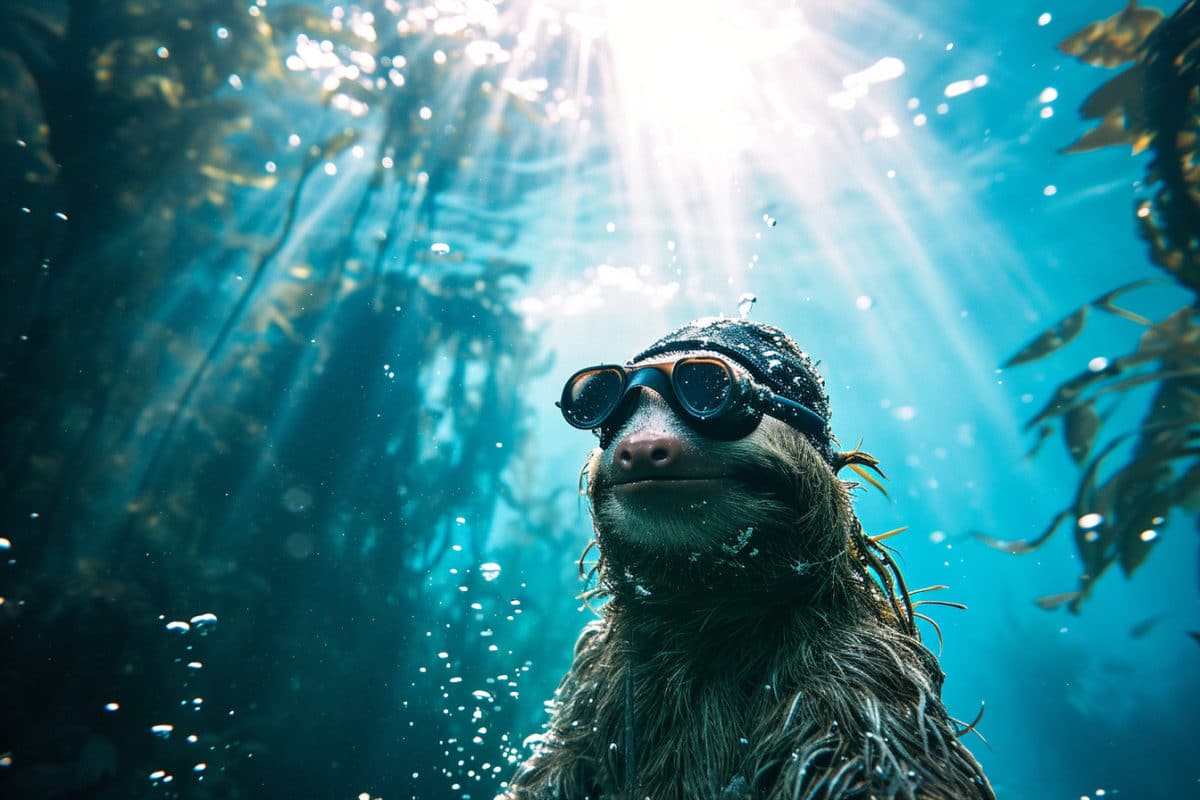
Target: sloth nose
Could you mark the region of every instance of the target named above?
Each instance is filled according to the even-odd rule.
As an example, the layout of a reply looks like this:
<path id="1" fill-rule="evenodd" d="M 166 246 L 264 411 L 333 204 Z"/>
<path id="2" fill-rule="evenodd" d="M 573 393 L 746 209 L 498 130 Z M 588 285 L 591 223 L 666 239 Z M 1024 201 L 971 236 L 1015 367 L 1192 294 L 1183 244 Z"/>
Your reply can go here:
<path id="1" fill-rule="evenodd" d="M 668 434 L 643 430 L 639 430 L 630 434 L 617 443 L 615 453 L 615 462 L 624 480 L 635 480 L 654 477 L 676 465 L 684 445 L 679 438 Z"/>

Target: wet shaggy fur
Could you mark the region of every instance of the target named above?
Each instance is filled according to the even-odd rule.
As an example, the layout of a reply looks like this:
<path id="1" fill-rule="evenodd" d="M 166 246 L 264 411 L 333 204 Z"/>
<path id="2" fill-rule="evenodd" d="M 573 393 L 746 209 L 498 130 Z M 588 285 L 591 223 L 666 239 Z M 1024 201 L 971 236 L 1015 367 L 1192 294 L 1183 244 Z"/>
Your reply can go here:
<path id="1" fill-rule="evenodd" d="M 728 491 L 661 524 L 712 525 L 723 531 L 712 546 L 691 552 L 655 548 L 620 528 L 627 523 L 598 464 L 605 451 L 595 452 L 587 470 L 599 550 L 598 593 L 607 597 L 601 619 L 588 625 L 577 642 L 573 665 L 557 690 L 551 722 L 502 795 L 509 800 L 699 800 L 739 798 L 834 800 L 845 798 L 958 800 L 995 798 L 979 765 L 957 738 L 963 727 L 949 717 L 939 697 L 943 676 L 933 655 L 920 642 L 903 580 L 883 548 L 865 537 L 851 506 L 849 488 L 809 442 L 782 424 L 767 418 L 748 442 L 722 443 L 721 460 L 735 476 Z M 855 459 L 854 453 L 835 457 L 835 468 Z"/>

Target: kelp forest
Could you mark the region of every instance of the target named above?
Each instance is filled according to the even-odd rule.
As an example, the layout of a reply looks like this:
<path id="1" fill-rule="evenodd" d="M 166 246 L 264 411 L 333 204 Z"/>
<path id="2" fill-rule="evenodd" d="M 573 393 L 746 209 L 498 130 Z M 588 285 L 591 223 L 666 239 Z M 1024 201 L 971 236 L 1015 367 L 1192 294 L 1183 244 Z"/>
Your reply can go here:
<path id="1" fill-rule="evenodd" d="M 1061 42 L 1060 50 L 1093 67 L 1114 68 L 1131 64 L 1084 100 L 1079 111 L 1085 119 L 1100 121 L 1063 151 L 1069 155 L 1118 144 L 1151 154 L 1133 212 L 1150 263 L 1141 276 L 1083 305 L 1039 335 L 1006 362 L 1005 367 L 1018 366 L 1052 354 L 1082 335 L 1089 313 L 1110 314 L 1128 321 L 1130 351 L 1118 357 L 1092 359 L 1082 372 L 1061 383 L 1025 427 L 1037 431 L 1032 456 L 1047 438 L 1058 433 L 1080 473 L 1075 493 L 1037 538 L 1004 541 L 979 533 L 975 535 L 989 545 L 1013 554 L 1035 551 L 1061 527 L 1073 528 L 1074 545 L 1081 565 L 1078 588 L 1036 600 L 1049 611 L 1065 604 L 1077 614 L 1098 580 L 1114 564 L 1130 577 L 1154 550 L 1172 513 L 1191 514 L 1200 529 L 1200 456 L 1200 322 L 1196 311 L 1200 288 L 1200 165 L 1197 154 L 1200 132 L 1200 8 L 1190 1 L 1169 17 L 1133 2 L 1111 17 L 1093 23 Z M 1179 308 L 1161 319 L 1149 319 L 1126 306 L 1138 289 L 1157 283 L 1178 286 Z M 1145 404 L 1140 422 L 1125 428 L 1110 420 L 1118 404 L 1130 393 Z"/>
<path id="2" fill-rule="evenodd" d="M 494 785 L 517 724 L 524 663 L 511 660 L 514 636 L 545 641 L 548 663 L 560 663 L 571 641 L 536 635 L 550 611 L 524 592 L 514 563 L 568 575 L 547 495 L 516 468 L 526 443 L 528 404 L 521 383 L 544 367 L 545 349 L 510 306 L 528 267 L 504 255 L 516 232 L 501 212 L 546 177 L 535 164 L 555 157 L 554 127 L 505 63 L 503 22 L 486 2 L 406 10 L 391 1 L 372 14 L 266 2 L 4 2 L 0 47 L 3 209 L 3 531 L 0 686 L 1 793 L 10 797 L 145 796 L 147 780 L 181 797 L 238 797 L 264 787 L 293 794 L 439 796 L 450 783 Z M 389 740 L 355 734 L 366 721 L 398 732 Z M 496 526 L 511 526 L 504 549 L 483 549 Z M 381 768 L 392 763 L 432 765 L 402 773 Z"/>

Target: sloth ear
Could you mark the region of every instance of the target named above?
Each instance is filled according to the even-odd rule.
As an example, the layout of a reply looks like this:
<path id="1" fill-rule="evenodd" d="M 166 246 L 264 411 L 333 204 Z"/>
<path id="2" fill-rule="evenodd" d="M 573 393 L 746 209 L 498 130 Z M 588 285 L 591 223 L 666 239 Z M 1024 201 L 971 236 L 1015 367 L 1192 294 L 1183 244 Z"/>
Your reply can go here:
<path id="1" fill-rule="evenodd" d="M 878 459 L 866 452 L 860 449 L 861 442 L 853 450 L 836 452 L 833 457 L 832 468 L 835 474 L 844 468 L 848 466 L 863 479 L 879 490 L 884 496 L 888 496 L 886 489 L 867 469 L 875 473 L 881 478 L 886 479 L 886 475 L 880 467 Z"/>

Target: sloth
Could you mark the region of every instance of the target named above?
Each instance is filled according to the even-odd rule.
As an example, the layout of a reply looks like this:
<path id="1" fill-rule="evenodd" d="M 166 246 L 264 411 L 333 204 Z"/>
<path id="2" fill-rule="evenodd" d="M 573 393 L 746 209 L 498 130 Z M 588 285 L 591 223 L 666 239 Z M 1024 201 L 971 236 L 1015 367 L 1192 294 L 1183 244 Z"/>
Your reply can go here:
<path id="1" fill-rule="evenodd" d="M 940 698 L 943 672 L 915 629 L 918 613 L 888 548 L 864 533 L 850 501 L 855 483 L 837 478 L 846 466 L 873 483 L 878 461 L 859 449 L 839 453 L 829 429 L 829 400 L 813 361 L 781 329 L 744 320 L 711 318 L 694 321 L 665 336 L 626 364 L 583 369 L 568 380 L 559 404 L 569 424 L 597 432 L 600 440 L 583 471 L 599 556 L 591 572 L 597 583 L 584 597 L 603 600 L 599 618 L 585 627 L 575 647 L 573 663 L 554 695 L 550 722 L 499 797 L 505 800 L 728 800 L 732 798 L 995 800 L 991 785 L 959 737 L 975 727 L 950 718 Z"/>

